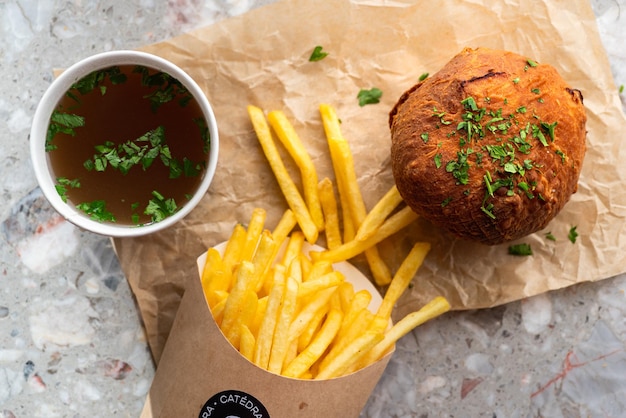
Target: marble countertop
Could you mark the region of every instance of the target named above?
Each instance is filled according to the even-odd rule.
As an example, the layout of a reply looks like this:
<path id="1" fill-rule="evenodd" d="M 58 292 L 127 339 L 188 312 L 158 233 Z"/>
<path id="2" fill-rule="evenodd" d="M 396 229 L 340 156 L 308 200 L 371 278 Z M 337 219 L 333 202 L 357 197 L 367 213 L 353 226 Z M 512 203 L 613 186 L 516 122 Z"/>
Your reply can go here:
<path id="1" fill-rule="evenodd" d="M 0 247 L 0 418 L 27 417 L 138 417 L 154 375 L 153 364 L 137 307 L 108 238 L 87 233 L 63 221 L 50 207 L 37 186 L 28 155 L 28 134 L 37 103 L 53 77 L 51 69 L 67 67 L 80 58 L 100 51 L 140 47 L 247 11 L 273 0 L 135 0 L 1 0 L 0 5 L 0 125 L 1 166 Z M 387 369 L 363 411 L 362 417 L 626 417 L 626 274 L 594 284 L 583 284 L 491 309 L 453 313 L 430 322 L 401 340 Z M 611 63 L 616 90 L 626 82 L 626 0 L 592 0 L 600 34 Z M 619 95 L 626 110 L 626 91 Z"/>

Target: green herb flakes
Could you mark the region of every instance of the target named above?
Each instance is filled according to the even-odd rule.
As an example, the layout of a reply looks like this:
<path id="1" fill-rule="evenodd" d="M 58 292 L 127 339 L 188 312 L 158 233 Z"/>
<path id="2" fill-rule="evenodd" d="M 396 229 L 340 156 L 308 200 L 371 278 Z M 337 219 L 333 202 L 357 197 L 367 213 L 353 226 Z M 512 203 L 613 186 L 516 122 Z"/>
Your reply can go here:
<path id="1" fill-rule="evenodd" d="M 510 255 L 519 256 L 528 256 L 533 255 L 532 249 L 530 245 L 531 244 L 523 243 L 519 243 L 521 244 L 510 245 L 508 248 L 508 252 Z"/>
<path id="2" fill-rule="evenodd" d="M 572 226 L 574 227 L 571 227 L 568 234 L 568 238 L 572 243 L 576 243 L 577 238 L 579 234 L 578 234 L 577 230 L 577 226 Z"/>
<path id="3" fill-rule="evenodd" d="M 100 222 L 116 222 L 114 215 L 106 209 L 106 202 L 103 200 L 96 200 L 91 202 L 85 202 L 77 204 L 76 207 L 77 209 L 82 211 L 86 214 L 90 216 L 91 219 Z"/>
<path id="4" fill-rule="evenodd" d="M 553 241 L 556 241 L 556 237 L 550 232 L 549 232 L 545 234 L 546 239 Z"/>
<path id="5" fill-rule="evenodd" d="M 440 168 L 442 165 L 442 155 L 441 153 L 437 153 L 434 158 L 434 160 L 436 168 Z"/>
<path id="6" fill-rule="evenodd" d="M 57 184 L 55 184 L 55 188 L 57 192 L 63 201 L 63 202 L 67 202 L 67 194 L 68 188 L 79 188 L 81 187 L 79 179 L 73 179 L 71 180 L 64 177 L 60 177 L 56 179 Z"/>
<path id="7" fill-rule="evenodd" d="M 375 87 L 368 90 L 362 88 L 357 95 L 357 98 L 360 106 L 362 107 L 369 104 L 374 104 L 379 103 L 382 96 L 382 91 L 378 88 Z"/>
<path id="8" fill-rule="evenodd" d="M 428 78 L 429 74 L 428 72 L 421 74 L 418 80 L 421 81 L 423 81 Z"/>
<path id="9" fill-rule="evenodd" d="M 319 45 L 315 46 L 309 58 L 310 63 L 311 62 L 315 62 L 323 60 L 327 55 L 328 57 L 328 52 L 323 51 L 323 47 Z"/>
<path id="10" fill-rule="evenodd" d="M 153 222 L 159 222 L 175 213 L 178 209 L 175 200 L 171 198 L 167 199 L 157 191 L 152 191 L 153 198 L 149 202 L 143 214 L 150 216 Z"/>

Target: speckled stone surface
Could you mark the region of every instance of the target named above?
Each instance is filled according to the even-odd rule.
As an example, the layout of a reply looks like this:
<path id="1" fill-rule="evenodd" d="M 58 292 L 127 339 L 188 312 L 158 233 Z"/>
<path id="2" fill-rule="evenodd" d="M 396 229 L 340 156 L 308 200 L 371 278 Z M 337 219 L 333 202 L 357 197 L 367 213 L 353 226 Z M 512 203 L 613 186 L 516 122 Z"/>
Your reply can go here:
<path id="1" fill-rule="evenodd" d="M 52 69 L 67 67 L 78 59 L 97 52 L 143 46 L 247 11 L 272 0 L 135 0 L 0 0 L 0 175 L 0 396 L 0 417 L 137 417 L 155 373 L 138 311 L 108 239 L 86 233 L 63 221 L 50 207 L 37 187 L 28 154 L 28 133 L 37 102 L 53 78 Z M 362 413 L 362 417 L 626 417 L 626 275 L 591 284 L 584 284 L 492 309 L 455 313 L 431 321 L 400 341 L 389 366 Z M 626 82 L 626 0 L 592 0 L 601 35 L 611 63 L 617 89 Z M 621 93 L 622 104 L 626 104 L 626 93 Z"/>

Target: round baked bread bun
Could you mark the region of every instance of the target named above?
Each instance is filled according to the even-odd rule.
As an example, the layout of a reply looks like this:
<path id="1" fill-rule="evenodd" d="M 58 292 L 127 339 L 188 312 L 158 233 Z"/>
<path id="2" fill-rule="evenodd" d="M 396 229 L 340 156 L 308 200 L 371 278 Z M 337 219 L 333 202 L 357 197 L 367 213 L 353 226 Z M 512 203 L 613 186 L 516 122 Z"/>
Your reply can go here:
<path id="1" fill-rule="evenodd" d="M 452 59 L 437 73 L 421 81 L 404 93 L 390 113 L 391 149 L 391 164 L 396 185 L 405 202 L 418 214 L 435 225 L 463 239 L 493 245 L 521 238 L 546 227 L 576 191 L 586 149 L 586 116 L 581 92 L 569 86 L 551 65 L 539 63 L 512 52 L 482 48 L 466 48 Z"/>

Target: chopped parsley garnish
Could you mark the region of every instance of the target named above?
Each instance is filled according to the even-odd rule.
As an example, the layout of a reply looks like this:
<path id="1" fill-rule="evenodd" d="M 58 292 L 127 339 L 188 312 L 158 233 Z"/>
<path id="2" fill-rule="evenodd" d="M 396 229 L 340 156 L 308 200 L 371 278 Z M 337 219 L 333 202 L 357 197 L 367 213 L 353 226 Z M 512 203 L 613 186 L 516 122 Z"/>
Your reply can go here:
<path id="1" fill-rule="evenodd" d="M 577 230 L 577 226 L 572 226 L 574 227 L 571 227 L 568 234 L 568 239 L 571 241 L 569 242 L 575 243 L 579 234 L 578 234 Z"/>
<path id="2" fill-rule="evenodd" d="M 362 88 L 357 95 L 359 106 L 363 107 L 364 106 L 370 104 L 374 104 L 379 103 L 380 99 L 382 96 L 382 90 L 375 87 L 368 90 Z"/>
<path id="3" fill-rule="evenodd" d="M 457 123 L 444 111 L 439 111 L 435 105 L 432 109 L 432 117 L 437 118 L 439 123 L 434 125 L 435 130 L 445 125 L 456 123 L 456 127 L 449 129 L 445 136 L 451 140 L 456 135 L 459 147 L 456 152 L 457 158 L 442 164 L 443 154 L 434 155 L 435 166 L 439 168 L 443 165 L 448 173 L 452 175 L 458 185 L 468 185 L 470 176 L 470 171 L 484 166 L 483 158 L 491 158 L 492 172 L 485 170 L 482 177 L 485 193 L 481 209 L 488 217 L 495 219 L 493 199 L 498 191 L 498 196 L 507 196 L 522 195 L 529 199 L 545 200 L 542 195 L 536 192 L 537 182 L 525 179 L 529 170 L 542 170 L 541 166 L 528 157 L 534 146 L 540 145 L 547 147 L 556 140 L 557 121 L 549 122 L 543 121 L 530 109 L 523 105 L 511 110 L 506 114 L 504 109 L 488 109 L 479 105 L 479 101 L 474 97 L 468 96 L 460 101 L 462 109 Z M 537 122 L 527 122 L 523 126 L 517 118 L 529 112 Z M 423 132 L 419 136 L 425 144 L 429 137 L 429 132 Z M 493 135 L 489 144 L 480 144 L 484 138 Z M 487 96 L 480 103 L 491 104 L 494 102 Z M 506 106 L 508 102 L 504 97 L 503 102 Z M 565 154 L 559 154 L 564 160 Z M 536 88 L 536 94 L 541 92 Z"/>
<path id="4" fill-rule="evenodd" d="M 547 239 L 552 241 L 556 241 L 556 237 L 550 232 L 549 232 L 545 234 L 546 238 Z"/>
<path id="5" fill-rule="evenodd" d="M 519 256 L 528 256 L 533 255 L 532 249 L 530 245 L 530 244 L 525 243 L 522 243 L 518 244 L 512 245 L 508 247 L 508 252 L 510 255 Z"/>
<path id="6" fill-rule="evenodd" d="M 319 61 L 323 59 L 327 56 L 328 56 L 328 52 L 323 51 L 323 47 L 319 45 L 317 47 L 316 45 L 309 58 L 309 62 L 314 62 Z"/>
<path id="7" fill-rule="evenodd" d="M 91 219 L 100 222 L 115 222 L 116 220 L 113 214 L 106 209 L 106 202 L 103 200 L 97 200 L 90 202 L 85 202 L 77 204 L 76 207 L 78 209 L 89 215 Z"/>
<path id="8" fill-rule="evenodd" d="M 538 65 L 535 61 L 528 59 L 527 62 L 530 67 L 536 67 Z"/>
<path id="9" fill-rule="evenodd" d="M 52 141 L 56 134 L 61 133 L 76 137 L 76 131 L 74 129 L 85 126 L 85 121 L 84 117 L 78 115 L 60 112 L 56 109 L 51 116 L 46 136 L 45 149 L 47 153 L 58 148 Z"/>
<path id="10" fill-rule="evenodd" d="M 153 198 L 149 202 L 143 214 L 149 215 L 153 222 L 158 222 L 170 216 L 175 213 L 178 209 L 175 200 L 171 198 L 167 199 L 157 191 L 152 191 Z"/>
<path id="11" fill-rule="evenodd" d="M 624 85 L 622 85 L 624 84 L 620 85 L 619 90 L 618 89 L 619 94 L 623 93 L 624 89 Z"/>
<path id="12" fill-rule="evenodd" d="M 426 79 L 427 77 L 428 79 L 429 73 L 427 72 L 422 74 L 421 74 L 419 78 L 419 81 L 422 81 Z"/>
<path id="13" fill-rule="evenodd" d="M 55 184 L 55 188 L 57 192 L 63 201 L 63 202 L 67 202 L 67 196 L 68 188 L 80 188 L 81 186 L 79 179 L 73 179 L 71 180 L 64 177 L 59 177 L 56 179 L 57 183 Z"/>
<path id="14" fill-rule="evenodd" d="M 84 167 L 89 171 L 95 170 L 101 172 L 106 170 L 108 166 L 118 170 L 123 174 L 127 174 L 134 166 L 140 165 L 145 172 L 157 158 L 169 169 L 169 178 L 173 179 L 178 178 L 183 174 L 188 177 L 197 176 L 202 169 L 201 164 L 195 164 L 185 157 L 182 162 L 173 158 L 165 138 L 165 129 L 162 125 L 135 139 L 116 145 L 111 141 L 107 141 L 103 144 L 95 146 L 96 154 L 90 159 L 84 162 Z"/>
<path id="15" fill-rule="evenodd" d="M 441 153 L 437 153 L 434 158 L 434 160 L 436 168 L 440 168 L 442 165 L 442 155 Z"/>

